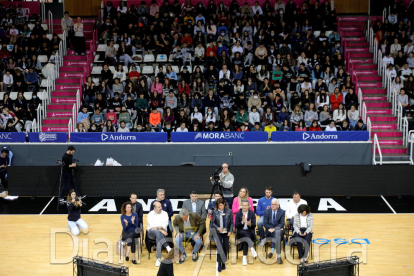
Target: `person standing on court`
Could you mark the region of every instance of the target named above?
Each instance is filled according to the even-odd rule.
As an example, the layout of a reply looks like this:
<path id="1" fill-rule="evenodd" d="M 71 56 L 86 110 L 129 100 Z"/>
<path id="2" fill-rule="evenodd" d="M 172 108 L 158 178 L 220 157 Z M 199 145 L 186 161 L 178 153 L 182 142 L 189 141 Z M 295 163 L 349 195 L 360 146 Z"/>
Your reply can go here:
<path id="1" fill-rule="evenodd" d="M 63 155 L 62 160 L 63 164 L 62 171 L 62 176 L 64 183 L 64 185 L 61 191 L 60 196 L 60 201 L 63 201 L 67 190 L 69 188 L 69 184 L 71 184 L 73 189 L 75 190 L 78 195 L 79 193 L 76 183 L 74 173 L 74 168 L 77 167 L 77 164 L 73 162 L 73 156 L 76 150 L 74 146 L 69 146 L 65 154 Z"/>
<path id="2" fill-rule="evenodd" d="M 229 165 L 227 163 L 223 163 L 222 166 L 222 170 L 219 175 L 220 176 L 219 185 L 223 192 L 223 196 L 226 202 L 229 209 L 233 208 L 232 207 L 232 203 L 234 195 L 233 194 L 233 188 L 235 177 L 230 173 L 229 169 Z M 214 181 L 212 177 L 210 177 L 211 182 L 214 186 Z"/>
<path id="3" fill-rule="evenodd" d="M 81 21 L 81 17 L 77 17 L 77 22 L 78 23 L 74 24 L 74 42 L 75 51 L 76 55 L 85 55 L 86 50 L 85 49 L 85 44 L 84 31 L 83 33 L 84 28 L 83 24 Z"/>
<path id="4" fill-rule="evenodd" d="M 264 225 L 266 229 L 266 236 L 272 238 L 271 248 L 271 252 L 266 256 L 270 259 L 273 257 L 275 248 L 277 253 L 277 264 L 283 264 L 281 256 L 281 241 L 284 235 L 285 211 L 279 208 L 279 203 L 278 199 L 274 198 L 271 202 L 271 208 L 266 210 L 264 214 Z"/>
<path id="5" fill-rule="evenodd" d="M 67 199 L 68 207 L 68 226 L 72 234 L 76 236 L 80 234 L 80 230 L 78 229 L 81 229 L 84 234 L 88 234 L 88 225 L 81 217 L 81 207 L 83 206 L 81 198 L 79 196 L 74 189 L 71 189 L 68 194 Z"/>
<path id="6" fill-rule="evenodd" d="M 227 258 L 229 247 L 229 238 L 232 232 L 233 226 L 233 218 L 231 209 L 227 206 L 225 201 L 223 198 L 219 198 L 216 202 L 215 209 L 212 216 L 212 220 L 210 224 L 210 234 L 213 228 L 215 229 L 217 234 L 218 240 L 219 241 L 215 240 L 216 244 L 220 243 L 223 252 L 218 252 L 217 257 L 217 267 L 218 273 L 226 269 L 225 262 L 226 261 L 222 259 L 222 255 Z M 215 238 L 214 234 L 211 238 Z"/>
<path id="7" fill-rule="evenodd" d="M 180 254 L 175 254 L 174 248 L 172 248 L 167 254 L 163 260 L 160 266 L 158 271 L 157 276 L 174 276 L 174 271 L 173 267 L 174 263 L 176 263 L 180 257 Z"/>
<path id="8" fill-rule="evenodd" d="M 260 239 L 264 239 L 265 238 L 265 234 L 263 226 L 264 226 L 264 212 L 271 207 L 271 202 L 274 197 L 272 196 L 273 190 L 271 186 L 267 186 L 265 189 L 265 196 L 259 199 L 258 204 L 257 202 L 256 212 L 257 216 L 261 216 L 260 217 L 257 223 L 258 228 L 260 237 Z"/>
<path id="9" fill-rule="evenodd" d="M 121 208 L 122 215 L 120 216 L 121 222 L 123 229 L 122 234 L 122 238 L 127 244 L 127 251 L 125 255 L 125 261 L 129 261 L 129 257 L 130 251 L 132 254 L 132 263 L 137 264 L 135 255 L 136 247 L 136 239 L 138 239 L 140 231 L 139 226 L 141 222 L 138 217 L 137 213 L 133 212 L 132 202 L 124 202 Z"/>
<path id="10" fill-rule="evenodd" d="M 62 31 L 63 32 L 65 33 L 67 41 L 67 48 L 70 49 L 70 44 L 71 42 L 74 44 L 72 40 L 73 40 L 73 36 L 74 32 L 73 28 L 74 26 L 74 22 L 72 18 L 70 17 L 69 16 L 69 12 L 67 11 L 65 11 L 64 16 L 61 21 Z"/>

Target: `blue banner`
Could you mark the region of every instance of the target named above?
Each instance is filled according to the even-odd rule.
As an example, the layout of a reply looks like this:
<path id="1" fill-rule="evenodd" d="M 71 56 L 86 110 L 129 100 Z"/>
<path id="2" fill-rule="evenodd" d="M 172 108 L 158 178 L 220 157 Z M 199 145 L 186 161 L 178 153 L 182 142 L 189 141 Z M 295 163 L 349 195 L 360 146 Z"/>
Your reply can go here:
<path id="1" fill-rule="evenodd" d="M 143 132 L 142 133 L 134 132 L 124 132 L 120 133 L 116 132 L 112 133 L 96 133 L 91 132 L 85 133 L 81 133 L 73 132 L 70 136 L 70 141 L 73 142 L 167 142 L 167 133 L 161 132 L 151 132 L 147 133 Z"/>
<path id="2" fill-rule="evenodd" d="M 25 133 L 21 132 L 0 132 L 0 142 L 8 143 L 9 142 L 26 142 L 26 137 Z"/>
<path id="3" fill-rule="evenodd" d="M 68 141 L 68 134 L 64 132 L 32 132 L 30 133 L 29 134 L 29 142 L 42 142 L 40 143 L 47 142 L 57 142 L 64 143 Z"/>
<path id="4" fill-rule="evenodd" d="M 171 132 L 171 142 L 261 142 L 268 141 L 268 132 Z"/>
<path id="5" fill-rule="evenodd" d="M 276 131 L 271 133 L 271 139 L 273 142 L 296 141 L 303 142 L 326 141 L 369 141 L 369 131 L 343 131 L 345 132 L 339 131 L 330 132 L 318 131 L 314 132 L 310 131 L 303 132 L 299 131 Z"/>

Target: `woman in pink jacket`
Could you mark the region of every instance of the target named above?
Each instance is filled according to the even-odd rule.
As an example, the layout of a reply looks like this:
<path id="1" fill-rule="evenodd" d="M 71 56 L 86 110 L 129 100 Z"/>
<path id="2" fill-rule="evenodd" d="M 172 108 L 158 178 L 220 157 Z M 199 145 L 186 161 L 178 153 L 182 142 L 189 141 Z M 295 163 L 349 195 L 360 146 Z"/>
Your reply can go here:
<path id="1" fill-rule="evenodd" d="M 254 211 L 253 202 L 252 198 L 250 197 L 249 196 L 249 192 L 247 188 L 243 187 L 242 187 L 239 192 L 238 196 L 234 198 L 232 207 L 233 219 L 233 224 L 234 226 L 236 214 L 242 207 L 241 201 L 244 200 L 248 200 L 250 204 L 251 208 L 250 210 Z"/>
<path id="2" fill-rule="evenodd" d="M 162 90 L 162 83 L 160 83 L 160 81 L 158 77 L 156 77 L 154 83 L 152 83 L 151 88 L 151 92 L 158 91 L 156 92 L 160 95 L 162 95 L 163 91 Z"/>

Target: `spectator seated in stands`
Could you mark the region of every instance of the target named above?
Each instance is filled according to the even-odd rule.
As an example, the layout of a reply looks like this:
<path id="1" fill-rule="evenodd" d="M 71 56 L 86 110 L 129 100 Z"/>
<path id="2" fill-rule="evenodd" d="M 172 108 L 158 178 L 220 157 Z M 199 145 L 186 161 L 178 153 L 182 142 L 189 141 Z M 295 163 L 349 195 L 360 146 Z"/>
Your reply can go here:
<path id="1" fill-rule="evenodd" d="M 157 127 L 159 132 L 161 129 L 161 115 L 158 111 L 156 107 L 154 107 L 153 106 L 152 111 L 149 117 L 149 126 L 153 128 Z"/>
<path id="2" fill-rule="evenodd" d="M 326 126 L 325 131 L 337 131 L 337 129 L 335 125 L 335 121 L 330 121 L 329 125 Z"/>
<path id="3" fill-rule="evenodd" d="M 359 119 L 357 125 L 352 129 L 355 131 L 366 131 L 367 129 L 367 128 L 362 119 Z"/>
<path id="4" fill-rule="evenodd" d="M 293 221 L 293 238 L 299 238 L 303 239 L 307 242 L 307 246 L 304 248 L 309 248 L 312 240 L 314 221 L 313 216 L 310 212 L 310 207 L 305 204 L 300 204 L 298 208 L 297 207 L 297 212 L 294 216 Z M 297 241 L 296 244 L 298 251 L 299 255 L 300 263 L 307 263 L 308 261 L 307 257 L 304 253 L 303 245 L 301 241 Z"/>

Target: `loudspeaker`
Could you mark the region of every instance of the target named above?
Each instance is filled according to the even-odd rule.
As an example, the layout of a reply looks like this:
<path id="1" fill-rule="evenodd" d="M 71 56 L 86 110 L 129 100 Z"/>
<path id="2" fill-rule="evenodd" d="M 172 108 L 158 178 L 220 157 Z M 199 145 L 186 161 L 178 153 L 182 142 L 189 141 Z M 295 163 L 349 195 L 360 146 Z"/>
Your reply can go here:
<path id="1" fill-rule="evenodd" d="M 314 263 L 304 264 L 298 265 L 298 276 L 359 276 L 359 258 L 356 256 L 352 256 L 347 258 L 341 258 Z"/>
<path id="2" fill-rule="evenodd" d="M 120 266 L 115 264 L 107 263 L 99 261 L 95 261 L 91 259 L 78 256 L 73 258 L 73 276 L 129 276 L 129 268 L 124 266 Z"/>

